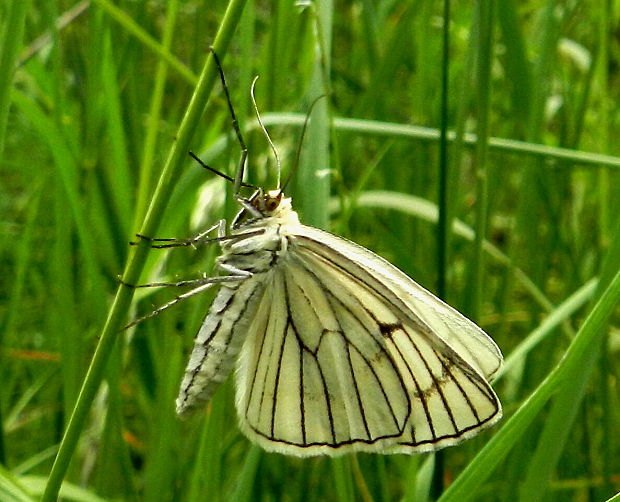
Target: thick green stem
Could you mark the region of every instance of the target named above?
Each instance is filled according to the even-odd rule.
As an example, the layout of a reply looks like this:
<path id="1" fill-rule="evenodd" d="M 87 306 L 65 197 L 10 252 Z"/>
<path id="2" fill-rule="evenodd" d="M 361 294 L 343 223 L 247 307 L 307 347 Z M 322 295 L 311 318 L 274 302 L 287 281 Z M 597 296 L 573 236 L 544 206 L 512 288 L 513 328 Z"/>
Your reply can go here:
<path id="1" fill-rule="evenodd" d="M 132 300 L 133 290 L 123 286 L 119 286 L 93 358 L 89 367 L 76 404 L 61 443 L 42 498 L 42 502 L 51 502 L 57 499 L 59 490 L 82 430 L 93 400 L 103 378 L 105 368 L 118 336 L 120 328 Z M 192 137 L 217 77 L 217 70 L 210 55 L 204 66 L 187 111 L 179 128 L 176 141 L 172 148 L 162 172 L 157 187 L 140 232 L 144 235 L 154 235 L 172 193 L 175 181 L 179 176 Z M 242 13 L 246 0 L 231 0 L 213 45 L 216 52 L 223 57 L 231 40 Z M 123 280 L 128 283 L 137 283 L 149 250 L 148 246 L 138 246 L 130 257 L 123 275 Z"/>

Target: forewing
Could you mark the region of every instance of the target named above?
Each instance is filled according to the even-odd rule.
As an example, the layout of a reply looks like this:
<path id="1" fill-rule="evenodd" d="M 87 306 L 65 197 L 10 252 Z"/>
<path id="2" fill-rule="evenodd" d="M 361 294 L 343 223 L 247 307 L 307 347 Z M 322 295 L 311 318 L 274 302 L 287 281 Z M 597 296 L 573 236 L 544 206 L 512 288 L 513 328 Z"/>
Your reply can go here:
<path id="1" fill-rule="evenodd" d="M 382 451 L 398 442 L 407 428 L 407 421 L 411 414 L 411 403 L 405 383 L 378 330 L 369 331 L 364 325 L 363 312 L 349 309 L 341 300 L 329 292 L 332 285 L 318 278 L 299 261 L 292 257 L 274 272 L 264 307 L 251 325 L 240 359 L 237 406 L 242 429 L 247 436 L 265 449 L 295 455 L 340 454 L 349 451 Z"/>
<path id="2" fill-rule="evenodd" d="M 384 445 L 386 452 L 407 452 L 431 450 L 457 443 L 496 422 L 501 416 L 501 405 L 485 377 L 493 375 L 502 363 L 501 353 L 492 340 L 476 325 L 435 297 L 386 261 L 363 248 L 343 239 L 310 227 L 303 227 L 296 237 L 298 244 L 292 253 L 301 260 L 306 268 L 327 284 L 333 285 L 329 293 L 339 300 L 346 309 L 354 311 L 367 331 L 379 332 L 406 388 L 411 401 L 412 412 L 405 431 L 395 446 Z M 358 335 L 352 330 L 349 337 L 352 341 Z"/>
<path id="3" fill-rule="evenodd" d="M 405 316 L 414 325 L 415 329 L 428 336 L 430 342 L 434 343 L 440 350 L 455 353 L 490 381 L 502 364 L 502 355 L 496 344 L 481 328 L 418 284 L 397 268 L 371 251 L 343 238 L 312 227 L 300 225 L 294 236 L 295 247 L 299 254 L 310 256 L 321 262 L 331 263 L 341 274 L 357 278 L 358 284 L 383 296 L 385 304 L 399 317 Z"/>
<path id="4" fill-rule="evenodd" d="M 270 273 L 266 294 L 251 325 L 240 358 L 237 404 L 242 429 L 249 438 L 268 450 L 303 456 L 322 454 L 338 455 L 352 451 L 382 452 L 386 453 L 428 451 L 457 443 L 501 418 L 501 405 L 481 371 L 501 363 L 501 354 L 484 332 L 421 288 L 391 265 L 359 246 L 311 228 L 312 235 L 295 236 L 299 241 Z M 421 290 L 424 302 L 439 304 L 423 319 L 407 305 Z M 434 333 L 433 329 L 438 326 L 444 331 L 455 325 L 467 327 L 467 332 Z M 457 320 L 435 320 L 432 328 L 426 321 L 434 316 L 460 316 Z M 410 284 L 394 284 L 400 273 Z M 493 364 L 479 363 L 493 358 Z M 482 357 L 476 350 L 488 351 Z"/>
<path id="5" fill-rule="evenodd" d="M 429 451 L 455 444 L 474 435 L 482 429 L 491 425 L 501 418 L 501 405 L 494 391 L 481 375 L 456 354 L 443 352 L 428 340 L 427 336 L 405 321 L 385 333 L 387 346 L 402 372 L 404 380 L 408 383 L 413 410 L 406 429 L 397 446 L 391 448 L 393 452 Z"/>

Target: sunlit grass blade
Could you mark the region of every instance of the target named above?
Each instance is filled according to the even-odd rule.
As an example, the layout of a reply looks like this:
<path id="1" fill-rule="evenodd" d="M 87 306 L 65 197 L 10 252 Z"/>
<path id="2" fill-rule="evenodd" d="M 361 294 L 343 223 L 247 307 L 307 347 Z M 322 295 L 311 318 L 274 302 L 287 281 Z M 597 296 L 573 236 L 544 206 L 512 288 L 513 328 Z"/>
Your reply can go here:
<path id="1" fill-rule="evenodd" d="M 100 340 L 82 387 L 79 398 L 64 436 L 42 500 L 51 501 L 55 499 L 81 431 L 93 398 L 101 382 L 104 370 L 130 303 L 133 291 L 129 288 L 119 287 L 105 326 L 101 334 Z M 189 143 L 217 77 L 217 73 L 212 58 L 208 57 L 197 86 L 184 118 L 179 128 L 178 135 L 161 175 L 158 185 L 141 230 L 142 235 L 154 235 L 173 188 L 175 179 L 182 168 L 186 153 L 189 149 Z M 214 49 L 223 56 L 229 43 L 244 6 L 244 0 L 231 2 L 214 43 Z M 131 284 L 137 283 L 149 248 L 145 246 L 139 246 L 131 257 L 123 275 L 124 280 Z"/>
<path id="2" fill-rule="evenodd" d="M 599 299 L 579 330 L 562 360 L 532 394 L 510 418 L 506 420 L 501 428 L 440 498 L 440 502 L 472 500 L 482 483 L 491 476 L 497 466 L 510 452 L 515 445 L 526 433 L 544 406 L 554 394 L 569 385 L 569 387 L 577 374 L 580 378 L 583 371 L 582 362 L 597 354 L 602 340 L 603 329 L 609 317 L 620 300 L 620 271 L 619 271 Z"/>

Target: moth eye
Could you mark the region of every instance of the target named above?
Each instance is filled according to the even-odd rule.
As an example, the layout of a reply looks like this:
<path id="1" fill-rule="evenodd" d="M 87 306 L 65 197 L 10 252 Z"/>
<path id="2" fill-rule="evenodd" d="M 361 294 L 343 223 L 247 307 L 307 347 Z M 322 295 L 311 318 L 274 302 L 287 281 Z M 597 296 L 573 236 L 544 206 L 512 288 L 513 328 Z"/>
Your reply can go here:
<path id="1" fill-rule="evenodd" d="M 266 206 L 269 211 L 273 211 L 274 210 L 278 207 L 279 201 L 276 199 L 269 199 L 267 202 Z"/>

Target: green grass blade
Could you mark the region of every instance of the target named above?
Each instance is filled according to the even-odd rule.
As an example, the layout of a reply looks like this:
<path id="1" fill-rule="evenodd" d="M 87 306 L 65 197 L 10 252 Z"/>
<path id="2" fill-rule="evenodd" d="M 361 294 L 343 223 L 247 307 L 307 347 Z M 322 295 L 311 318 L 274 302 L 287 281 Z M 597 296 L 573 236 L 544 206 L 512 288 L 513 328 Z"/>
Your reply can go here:
<path id="1" fill-rule="evenodd" d="M 603 329 L 609 317 L 620 300 L 620 272 L 619 270 L 599 299 L 579 330 L 562 360 L 541 384 L 486 445 L 451 486 L 446 491 L 439 500 L 441 502 L 464 501 L 472 499 L 480 486 L 494 471 L 497 466 L 526 433 L 528 429 L 543 407 L 556 392 L 574 383 L 574 375 L 581 375 L 583 370 L 582 363 L 596 353 L 602 339 Z"/>
<path id="2" fill-rule="evenodd" d="M 352 471 L 349 459 L 344 457 L 330 459 L 330 465 L 334 479 L 334 483 L 336 490 L 337 498 L 338 502 L 350 502 L 355 500 L 354 494 L 355 492 L 354 488 Z"/>
<path id="3" fill-rule="evenodd" d="M 253 500 L 252 493 L 252 487 L 254 486 L 257 475 L 258 468 L 260 460 L 263 455 L 263 451 L 257 446 L 253 445 L 248 450 L 245 461 L 240 471 L 234 491 L 230 499 L 241 502 L 249 502 Z"/>
<path id="4" fill-rule="evenodd" d="M 530 352 L 564 322 L 571 318 L 571 316 L 584 306 L 592 297 L 598 284 L 598 279 L 591 279 L 552 311 L 541 323 L 538 327 L 529 334 L 518 346 L 513 349 L 496 375 L 495 380 L 500 379 L 518 365 L 523 363 Z"/>
<path id="5" fill-rule="evenodd" d="M 304 187 L 300 191 L 303 219 L 309 224 L 322 228 L 327 228 L 329 222 L 327 208 L 330 191 L 331 162 L 329 152 L 329 148 L 331 125 L 328 99 L 320 99 L 313 109 L 313 117 L 308 126 L 305 151 L 301 161 L 296 182 L 298 187 Z M 316 59 L 313 66 L 313 72 L 309 86 L 309 94 L 311 101 L 322 95 L 329 96 L 330 90 L 328 83 L 330 79 L 329 55 L 331 51 L 331 21 L 333 17 L 333 6 L 331 0 L 316 4 L 317 12 L 314 13 L 315 18 L 317 38 L 314 42 L 315 46 Z"/>
<path id="6" fill-rule="evenodd" d="M 619 502 L 620 500 L 620 492 L 610 498 L 605 501 L 607 502 Z"/>
<path id="7" fill-rule="evenodd" d="M 601 327 L 596 337 L 581 355 L 579 361 L 574 363 L 571 371 L 567 371 L 566 381 L 554 397 L 551 408 L 547 417 L 535 450 L 527 467 L 526 474 L 520 489 L 520 495 L 523 500 L 537 501 L 542 499 L 561 455 L 566 445 L 569 434 L 581 408 L 581 404 L 592 375 L 597 367 L 603 340 L 606 340 L 606 333 Z M 599 290 L 607 285 L 620 268 L 620 219 L 616 229 L 616 237 L 612 243 L 602 270 Z M 607 291 L 612 287 L 608 286 Z"/>
<path id="8" fill-rule="evenodd" d="M 133 295 L 133 291 L 124 287 L 119 287 L 83 385 L 79 397 L 60 446 L 59 452 L 54 463 L 42 500 L 48 502 L 55 500 L 62 480 L 67 469 L 93 398 L 101 382 L 106 364 L 115 343 Z M 207 100 L 217 78 L 217 72 L 212 57 L 209 56 L 201 74 L 199 81 L 177 135 L 177 140 L 173 147 L 165 165 L 141 231 L 145 235 L 154 235 L 172 192 L 175 179 L 182 168 L 182 163 L 189 148 L 189 144 Z M 230 4 L 214 43 L 214 49 L 222 58 L 225 54 L 244 6 L 245 0 L 233 0 Z M 123 275 L 124 280 L 129 283 L 137 283 L 149 249 L 147 246 L 139 246 L 130 259 Z"/>
<path id="9" fill-rule="evenodd" d="M 35 499 L 16 477 L 11 474 L 4 466 L 0 464 L 0 500 L 15 502 L 33 502 Z"/>
<path id="10" fill-rule="evenodd" d="M 9 111 L 11 103 L 11 91 L 14 84 L 13 80 L 20 47 L 23 41 L 24 23 L 29 4 L 29 0 L 16 0 L 10 4 L 8 13 L 5 19 L 0 44 L 0 160 L 3 156 Z M 0 426 L 0 463 L 6 462 L 4 440 L 4 434 Z M 2 403 L 0 401 L 0 425 L 3 423 Z M 2 345 L 2 332 L 0 332 L 0 348 Z M 10 317 L 6 325 L 10 327 Z M 12 308 L 8 315 L 12 315 Z M 2 355 L 0 351 L 0 360 Z"/>
<path id="11" fill-rule="evenodd" d="M 489 137 L 488 142 L 490 151 L 517 154 L 521 154 L 544 160 L 561 169 L 569 168 L 572 163 L 598 169 L 603 167 L 615 170 L 620 168 L 620 157 L 553 146 L 498 137 Z M 337 131 L 348 132 L 353 132 L 366 135 L 385 136 L 396 138 L 409 138 L 434 142 L 438 140 L 440 133 L 438 129 L 429 127 L 390 123 L 381 121 L 339 117 L 334 117 L 333 126 Z M 301 114 L 289 113 L 267 113 L 261 116 L 265 125 L 291 125 L 300 127 L 303 123 L 305 116 Z M 471 146 L 477 144 L 477 134 L 469 133 L 464 136 L 465 144 Z M 455 140 L 455 135 L 454 131 L 449 131 L 447 138 L 451 142 Z"/>
<path id="12" fill-rule="evenodd" d="M 13 84 L 13 79 L 20 49 L 23 42 L 24 23 L 30 2 L 29 0 L 16 0 L 10 3 L 4 23 L 2 37 L 0 41 L 0 155 L 3 155 L 7 123 L 11 99 L 11 91 Z"/>
<path id="13" fill-rule="evenodd" d="M 135 36 L 137 40 L 143 44 L 168 63 L 172 68 L 186 79 L 188 83 L 194 85 L 197 81 L 197 76 L 173 55 L 168 49 L 157 42 L 140 27 L 126 12 L 107 0 L 93 0 L 97 5 L 103 9 L 128 32 Z"/>
<path id="14" fill-rule="evenodd" d="M 159 60 L 148 113 L 148 120 L 139 172 L 139 182 L 137 192 L 137 198 L 134 223 L 131 228 L 138 228 L 144 217 L 148 203 L 148 198 L 153 189 L 152 182 L 154 175 L 155 144 L 157 139 L 159 122 L 163 106 L 163 100 L 166 80 L 168 72 L 168 63 L 164 60 Z M 174 0 L 167 3 L 166 22 L 162 44 L 164 50 L 170 51 L 175 27 L 179 2 Z"/>
<path id="15" fill-rule="evenodd" d="M 474 321 L 478 321 L 481 312 L 482 292 L 484 282 L 484 262 L 483 243 L 485 239 L 488 225 L 489 199 L 488 179 L 490 175 L 488 161 L 489 109 L 491 92 L 490 79 L 491 59 L 493 35 L 494 0 L 480 0 L 475 4 L 478 18 L 478 33 L 477 50 L 478 58 L 476 89 L 476 105 L 477 139 L 475 150 L 475 172 L 477 182 L 476 221 L 476 235 L 474 244 L 472 265 L 470 271 L 472 283 L 467 311 Z"/>

